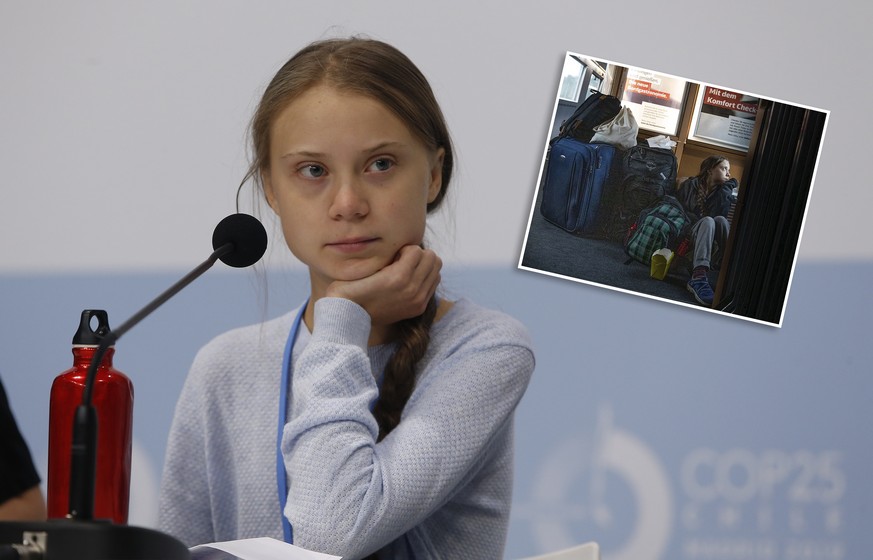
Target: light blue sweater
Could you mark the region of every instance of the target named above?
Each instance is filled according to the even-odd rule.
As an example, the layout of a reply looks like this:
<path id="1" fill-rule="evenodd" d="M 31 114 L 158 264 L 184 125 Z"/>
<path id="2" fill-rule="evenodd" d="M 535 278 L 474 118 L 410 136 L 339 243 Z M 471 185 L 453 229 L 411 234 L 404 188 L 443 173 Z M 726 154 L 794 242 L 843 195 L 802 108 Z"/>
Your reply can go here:
<path id="1" fill-rule="evenodd" d="M 511 500 L 513 456 L 513 413 L 528 384 L 535 363 L 527 331 L 516 320 L 461 299 L 432 327 L 430 347 L 419 365 L 418 380 L 398 426 L 377 445 L 378 428 L 370 410 L 393 345 L 367 347 L 371 319 L 362 308 L 346 299 L 324 298 L 315 305 L 315 328 L 312 334 L 301 323 L 292 358 L 291 394 L 281 446 L 288 478 L 287 516 L 293 527 L 295 545 L 356 559 L 382 548 L 381 558 L 502 559 Z M 276 472 L 278 405 L 283 352 L 295 312 L 265 323 L 227 332 L 206 345 L 197 355 L 178 402 L 169 439 L 160 500 L 160 528 L 191 546 L 207 542 L 266 536 L 282 539 Z"/>

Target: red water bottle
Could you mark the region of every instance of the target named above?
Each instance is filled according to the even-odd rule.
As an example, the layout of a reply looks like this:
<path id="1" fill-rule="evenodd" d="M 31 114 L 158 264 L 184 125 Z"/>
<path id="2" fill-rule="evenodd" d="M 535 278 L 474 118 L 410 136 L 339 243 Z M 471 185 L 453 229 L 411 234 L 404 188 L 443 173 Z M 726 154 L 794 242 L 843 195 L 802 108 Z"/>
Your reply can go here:
<path id="1" fill-rule="evenodd" d="M 115 347 L 110 347 L 106 351 L 96 372 L 92 393 L 92 402 L 97 414 L 97 444 L 94 507 L 94 519 L 109 519 L 119 524 L 127 524 L 131 465 L 133 386 L 129 378 L 111 366 Z M 109 332 L 108 315 L 104 310 L 86 310 L 82 312 L 79 328 L 72 340 L 73 367 L 59 375 L 52 384 L 50 406 L 47 495 L 48 518 L 64 518 L 70 511 L 70 480 L 74 414 L 82 399 L 88 368 L 102 338 Z M 97 322 L 96 329 L 91 326 L 95 318 Z"/>

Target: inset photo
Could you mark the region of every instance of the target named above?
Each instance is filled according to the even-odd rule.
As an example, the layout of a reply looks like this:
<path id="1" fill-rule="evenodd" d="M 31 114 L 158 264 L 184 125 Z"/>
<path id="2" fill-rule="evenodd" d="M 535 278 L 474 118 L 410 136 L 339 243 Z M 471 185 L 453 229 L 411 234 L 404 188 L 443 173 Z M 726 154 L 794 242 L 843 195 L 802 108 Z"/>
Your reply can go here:
<path id="1" fill-rule="evenodd" d="M 702 82 L 568 51 L 558 87 L 551 121 L 518 268 L 770 325 L 781 327 L 829 112 L 775 99 L 736 88 Z"/>

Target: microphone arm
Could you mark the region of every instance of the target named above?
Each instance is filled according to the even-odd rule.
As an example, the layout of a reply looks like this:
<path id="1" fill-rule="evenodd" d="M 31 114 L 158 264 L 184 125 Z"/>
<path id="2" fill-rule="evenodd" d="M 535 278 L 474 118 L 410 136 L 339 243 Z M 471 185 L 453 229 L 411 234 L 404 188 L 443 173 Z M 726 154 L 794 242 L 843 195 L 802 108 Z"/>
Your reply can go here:
<path id="1" fill-rule="evenodd" d="M 143 319 L 213 266 L 218 259 L 234 251 L 234 243 L 228 242 L 214 251 L 206 260 L 166 290 L 117 328 L 109 331 L 102 339 L 89 366 L 87 374 L 82 404 L 87 405 L 91 404 L 94 379 L 98 367 L 106 350 L 110 347 L 128 331 Z"/>
<path id="2" fill-rule="evenodd" d="M 245 214 L 234 214 L 225 218 L 217 225 L 213 235 L 213 253 L 202 263 L 144 307 L 116 329 L 109 331 L 100 342 L 91 360 L 86 376 L 82 402 L 77 408 L 74 415 L 70 480 L 70 494 L 68 519 L 93 520 L 96 472 L 97 426 L 96 410 L 92 404 L 92 393 L 97 370 L 107 350 L 130 329 L 214 265 L 220 259 L 231 267 L 245 267 L 255 263 L 264 254 L 267 244 L 267 237 L 264 228 L 256 218 Z"/>

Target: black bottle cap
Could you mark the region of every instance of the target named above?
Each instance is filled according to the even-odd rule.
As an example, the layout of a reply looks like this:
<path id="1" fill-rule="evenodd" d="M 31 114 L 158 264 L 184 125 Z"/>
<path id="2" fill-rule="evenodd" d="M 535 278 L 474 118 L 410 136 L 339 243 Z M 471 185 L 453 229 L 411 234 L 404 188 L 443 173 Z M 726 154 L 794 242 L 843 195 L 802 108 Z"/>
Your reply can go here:
<path id="1" fill-rule="evenodd" d="M 72 340 L 72 345 L 98 346 L 106 334 L 110 332 L 108 320 L 108 313 L 104 310 L 84 310 L 81 315 L 80 325 Z M 92 328 L 92 319 L 96 317 L 98 322 L 96 329 Z"/>

